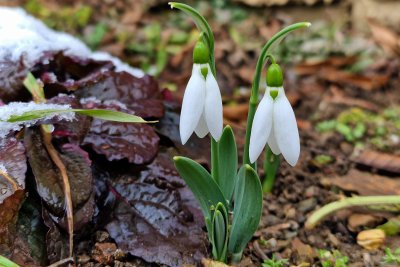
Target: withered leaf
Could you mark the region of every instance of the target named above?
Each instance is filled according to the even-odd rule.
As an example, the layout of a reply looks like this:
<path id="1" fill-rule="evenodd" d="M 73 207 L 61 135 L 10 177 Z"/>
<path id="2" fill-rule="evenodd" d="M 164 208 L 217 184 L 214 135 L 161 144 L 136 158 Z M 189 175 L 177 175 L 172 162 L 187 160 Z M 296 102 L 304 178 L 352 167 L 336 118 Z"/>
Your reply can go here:
<path id="1" fill-rule="evenodd" d="M 25 175 L 27 168 L 25 152 L 24 146 L 17 139 L 13 138 L 1 139 L 0 142 L 0 254 L 7 255 L 9 254 L 15 238 L 16 222 L 19 209 L 25 196 Z"/>
<path id="2" fill-rule="evenodd" d="M 25 153 L 25 149 L 21 142 L 14 138 L 7 138 L 5 139 L 0 139 L 0 204 L 8 197 L 12 195 L 16 190 L 23 190 L 25 187 L 25 175 L 27 168 L 26 158 Z"/>
<path id="3" fill-rule="evenodd" d="M 364 165 L 381 170 L 387 171 L 396 174 L 400 174 L 400 156 L 391 154 L 384 153 L 376 151 L 370 150 L 364 150 L 358 155 L 352 158 L 353 161 L 359 164 Z"/>
<path id="4" fill-rule="evenodd" d="M 400 195 L 400 181 L 383 176 L 379 175 L 372 174 L 367 172 L 362 172 L 355 169 L 351 169 L 345 176 L 337 176 L 329 178 L 324 178 L 322 182 L 327 185 L 333 185 L 338 187 L 346 191 L 355 192 L 361 195 L 367 196 L 380 195 Z"/>

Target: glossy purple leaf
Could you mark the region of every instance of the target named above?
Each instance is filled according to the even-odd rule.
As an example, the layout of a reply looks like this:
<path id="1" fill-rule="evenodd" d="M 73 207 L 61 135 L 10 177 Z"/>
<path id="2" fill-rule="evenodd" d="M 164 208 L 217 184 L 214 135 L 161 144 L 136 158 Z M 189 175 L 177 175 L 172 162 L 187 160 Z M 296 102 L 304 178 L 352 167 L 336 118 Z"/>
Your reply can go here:
<path id="1" fill-rule="evenodd" d="M 141 78 L 137 78 L 126 72 L 115 72 L 110 71 L 102 73 L 102 76 L 97 83 L 85 86 L 84 90 L 77 91 L 76 94 L 81 97 L 95 97 L 101 100 L 117 100 L 126 105 L 128 109 L 133 110 L 135 115 L 145 118 L 161 118 L 164 114 L 164 109 L 160 90 L 157 83 L 154 79 L 147 75 Z"/>
<path id="2" fill-rule="evenodd" d="M 171 161 L 166 158 L 171 155 L 164 154 L 158 156 L 154 162 L 143 169 L 137 177 L 128 174 L 119 176 L 113 183 L 113 189 L 117 195 L 114 219 L 105 227 L 116 242 L 119 248 L 135 256 L 142 258 L 147 262 L 163 264 L 170 266 L 181 266 L 185 263 L 190 264 L 198 263 L 207 253 L 208 244 L 205 233 L 202 229 L 203 223 L 202 219 L 197 217 L 200 213 L 198 207 L 191 206 L 194 196 L 186 195 L 184 200 L 181 193 L 185 187 L 183 182 L 176 172 Z M 196 209 L 197 213 L 192 213 L 192 209 Z"/>
<path id="3" fill-rule="evenodd" d="M 30 165 L 35 178 L 37 191 L 44 203 L 54 221 L 58 222 L 60 226 L 65 226 L 64 218 L 65 212 L 64 194 L 62 178 L 58 169 L 49 156 L 42 140 L 41 135 L 38 129 L 28 129 L 25 133 L 25 144 Z M 87 153 L 75 145 L 66 144 L 59 148 L 59 155 L 66 168 L 71 188 L 73 206 L 75 213 L 90 202 L 93 207 L 92 192 L 93 188 L 92 179 L 92 174 L 90 166 L 90 161 Z M 87 207 L 85 209 L 89 212 L 88 216 L 82 216 L 83 221 L 75 220 L 74 225 L 75 230 L 78 230 L 89 221 L 93 213 L 93 208 Z"/>
<path id="4" fill-rule="evenodd" d="M 91 127 L 82 144 L 83 145 L 89 145 L 96 153 L 104 155 L 109 161 L 127 159 L 130 163 L 139 164 L 145 164 L 151 162 L 157 154 L 158 150 L 159 137 L 154 131 L 152 127 L 146 124 L 119 123 L 94 119 Z"/>

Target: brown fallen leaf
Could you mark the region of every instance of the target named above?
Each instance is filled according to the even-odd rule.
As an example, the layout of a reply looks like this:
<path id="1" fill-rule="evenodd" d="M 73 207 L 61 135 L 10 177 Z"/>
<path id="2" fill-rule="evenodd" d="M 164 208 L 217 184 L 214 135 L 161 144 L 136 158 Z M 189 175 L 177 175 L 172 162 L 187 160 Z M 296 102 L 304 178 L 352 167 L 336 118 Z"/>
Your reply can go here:
<path id="1" fill-rule="evenodd" d="M 321 182 L 325 185 L 332 186 L 336 186 L 346 191 L 356 192 L 360 195 L 366 196 L 379 195 L 400 195 L 400 181 L 398 180 L 379 175 L 377 175 L 352 169 L 346 175 L 327 178 L 323 178 Z"/>
<path id="2" fill-rule="evenodd" d="M 319 71 L 321 68 L 328 67 L 341 67 L 353 64 L 357 61 L 357 57 L 352 56 L 350 57 L 332 57 L 325 60 L 309 61 L 297 64 L 294 68 L 295 73 L 298 75 L 312 75 Z"/>
<path id="3" fill-rule="evenodd" d="M 354 107 L 354 106 L 358 107 L 372 111 L 378 112 L 380 110 L 379 106 L 369 101 L 357 98 L 353 98 L 348 96 L 344 94 L 342 90 L 340 90 L 338 86 L 333 85 L 329 88 L 333 96 L 328 99 L 331 103 L 344 105 Z"/>
<path id="4" fill-rule="evenodd" d="M 382 246 L 385 240 L 385 233 L 383 230 L 379 229 L 371 229 L 369 230 L 365 230 L 360 232 L 357 236 L 357 244 L 368 250 L 373 250 L 377 249 Z"/>
<path id="5" fill-rule="evenodd" d="M 292 247 L 297 253 L 302 260 L 311 260 L 316 256 L 315 253 L 315 252 L 310 245 L 306 244 L 303 243 L 299 238 L 295 238 L 291 243 Z"/>
<path id="6" fill-rule="evenodd" d="M 356 213 L 351 215 L 348 219 L 348 227 L 351 231 L 355 232 L 366 226 L 368 227 L 372 227 L 376 225 L 380 220 L 381 222 L 381 218 L 378 217 L 370 214 L 364 214 Z"/>
<path id="7" fill-rule="evenodd" d="M 352 158 L 352 162 L 353 161 L 359 164 L 386 171 L 397 174 L 400 174 L 400 156 L 375 151 L 371 150 L 365 150 L 358 155 Z"/>
<path id="8" fill-rule="evenodd" d="M 209 259 L 203 258 L 201 262 L 202 262 L 202 266 L 205 267 L 229 267 L 229 265 L 227 265 L 224 263 L 216 261 Z"/>
<path id="9" fill-rule="evenodd" d="M 369 21 L 368 19 L 368 24 L 372 33 L 372 35 L 376 42 L 383 47 L 386 51 L 397 54 L 400 54 L 400 36 L 394 31 L 382 25 L 371 19 Z"/>
<path id="10" fill-rule="evenodd" d="M 237 121 L 245 120 L 247 118 L 248 108 L 248 103 L 239 103 L 241 104 L 237 104 L 228 106 L 224 106 L 223 112 L 224 118 L 226 118 L 230 120 Z"/>
<path id="11" fill-rule="evenodd" d="M 365 75 L 352 73 L 341 70 L 338 70 L 334 68 L 322 68 L 317 74 L 319 78 L 326 80 L 330 82 L 342 84 L 356 87 L 362 89 L 366 91 L 372 91 L 380 88 L 388 83 L 389 79 L 389 75 L 379 74 L 373 74 Z"/>

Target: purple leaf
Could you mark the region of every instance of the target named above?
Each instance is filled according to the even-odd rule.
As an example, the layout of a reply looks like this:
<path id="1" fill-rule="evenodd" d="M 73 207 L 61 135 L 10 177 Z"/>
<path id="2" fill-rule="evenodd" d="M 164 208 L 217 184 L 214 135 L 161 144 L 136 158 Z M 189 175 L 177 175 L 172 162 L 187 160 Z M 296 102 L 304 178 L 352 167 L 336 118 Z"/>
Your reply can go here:
<path id="1" fill-rule="evenodd" d="M 159 90 L 157 82 L 154 79 L 147 75 L 141 78 L 137 78 L 126 72 L 115 72 L 109 71 L 107 72 L 103 72 L 101 77 L 98 82 L 87 86 L 82 90 L 75 92 L 81 97 L 95 97 L 101 100 L 117 100 L 126 105 L 128 109 L 133 110 L 135 115 L 145 118 L 161 118 L 164 114 L 164 109 L 161 94 Z"/>
<path id="2" fill-rule="evenodd" d="M 58 222 L 60 226 L 65 227 L 64 217 L 65 213 L 65 200 L 63 188 L 63 181 L 58 169 L 49 156 L 43 143 L 41 135 L 38 129 L 26 129 L 25 136 L 25 144 L 30 165 L 35 178 L 37 191 L 53 219 Z M 90 166 L 90 161 L 86 152 L 75 145 L 65 144 L 59 150 L 59 155 L 67 170 L 69 181 L 71 187 L 72 201 L 75 214 L 77 214 L 81 208 L 85 208 L 88 213 L 83 216 L 74 218 L 74 229 L 78 230 L 90 220 L 94 212 L 92 191 L 93 189 L 92 178 L 92 174 Z"/>
<path id="3" fill-rule="evenodd" d="M 130 163 L 139 164 L 145 164 L 151 162 L 157 154 L 158 148 L 159 138 L 151 126 L 144 124 L 119 123 L 94 119 L 88 134 L 85 137 L 82 145 L 90 145 L 95 152 L 106 156 L 109 161 L 127 159 Z"/>
<path id="4" fill-rule="evenodd" d="M 194 197 L 187 195 L 187 199 L 182 199 L 181 192 L 185 187 L 183 182 L 176 172 L 170 160 L 166 159 L 171 155 L 162 154 L 151 164 L 140 173 L 137 178 L 129 174 L 120 176 L 115 180 L 113 188 L 118 196 L 113 220 L 105 227 L 116 242 L 119 248 L 137 257 L 142 258 L 148 262 L 163 264 L 170 266 L 181 266 L 185 263 L 192 264 L 200 261 L 207 253 L 207 242 L 205 234 L 202 229 L 203 221 L 201 217 L 196 216 L 200 214 L 197 207 L 191 206 Z M 192 208 L 197 210 L 196 215 L 191 212 Z"/>

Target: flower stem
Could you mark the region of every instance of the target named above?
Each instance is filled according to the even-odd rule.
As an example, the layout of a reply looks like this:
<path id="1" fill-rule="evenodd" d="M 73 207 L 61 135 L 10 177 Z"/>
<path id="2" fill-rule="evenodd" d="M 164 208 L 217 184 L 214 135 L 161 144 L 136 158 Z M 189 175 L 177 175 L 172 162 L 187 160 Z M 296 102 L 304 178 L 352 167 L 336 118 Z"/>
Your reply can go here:
<path id="1" fill-rule="evenodd" d="M 249 157 L 249 145 L 251 130 L 256 109 L 258 102 L 259 89 L 261 74 L 265 61 L 269 56 L 268 52 L 271 47 L 275 42 L 280 40 L 292 31 L 304 27 L 309 27 L 311 24 L 307 22 L 301 22 L 299 23 L 293 24 L 283 29 L 279 32 L 274 35 L 265 45 L 262 49 L 259 57 L 257 62 L 256 69 L 253 80 L 249 105 L 248 117 L 247 121 L 245 142 L 243 158 L 243 165 L 248 164 L 255 169 L 255 163 L 251 164 Z"/>
<path id="2" fill-rule="evenodd" d="M 273 189 L 275 181 L 276 175 L 276 173 L 278 169 L 280 161 L 279 155 L 274 155 L 270 147 L 267 144 L 267 149 L 266 147 L 265 152 L 264 167 L 265 175 L 263 183 L 263 193 L 271 193 Z"/>
<path id="3" fill-rule="evenodd" d="M 218 145 L 217 141 L 215 141 L 213 137 L 210 137 L 211 141 L 211 175 L 216 182 L 218 183 L 219 166 L 218 165 Z"/>
<path id="4" fill-rule="evenodd" d="M 308 219 L 305 224 L 306 228 L 311 229 L 315 227 L 319 222 L 327 216 L 339 210 L 351 207 L 358 206 L 362 206 L 385 205 L 395 205 L 400 204 L 400 196 L 396 195 L 391 196 L 361 196 L 345 198 L 341 200 L 330 203 L 324 206 L 312 214 Z"/>

